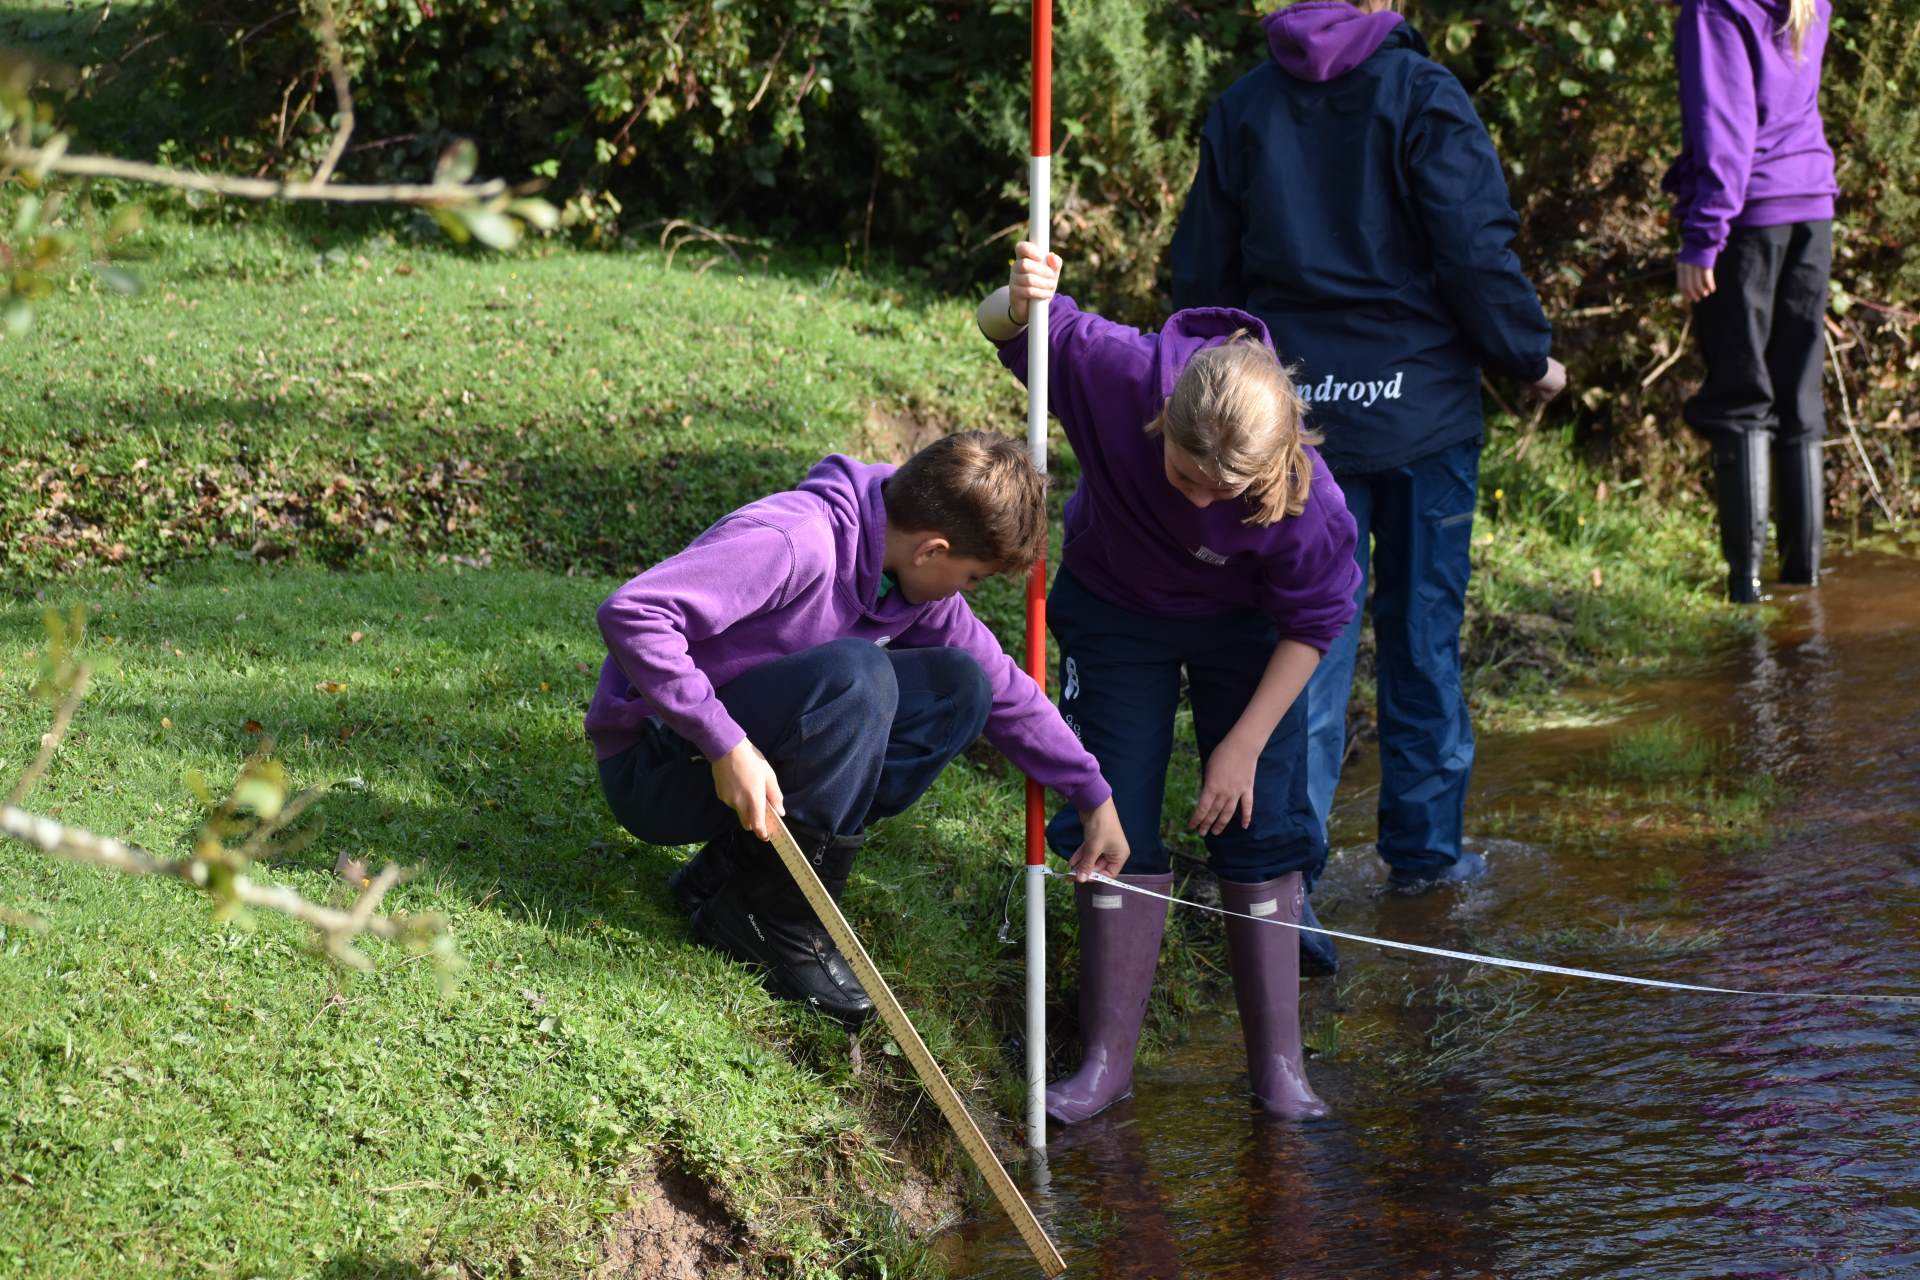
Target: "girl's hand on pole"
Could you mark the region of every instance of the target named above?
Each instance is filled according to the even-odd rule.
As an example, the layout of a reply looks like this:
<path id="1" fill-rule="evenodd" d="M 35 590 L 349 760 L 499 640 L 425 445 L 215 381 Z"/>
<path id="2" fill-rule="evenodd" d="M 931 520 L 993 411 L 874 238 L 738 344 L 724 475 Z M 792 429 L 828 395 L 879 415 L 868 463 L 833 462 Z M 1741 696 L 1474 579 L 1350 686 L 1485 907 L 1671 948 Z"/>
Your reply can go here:
<path id="1" fill-rule="evenodd" d="M 1076 881 L 1084 882 L 1095 872 L 1116 878 L 1123 870 L 1130 856 L 1130 850 L 1114 801 L 1110 798 L 1094 810 L 1081 813 L 1084 841 L 1071 859 L 1070 867 Z"/>
<path id="2" fill-rule="evenodd" d="M 1056 293 L 1063 262 L 1059 255 L 1050 253 L 1043 256 L 1031 242 L 1021 241 L 1015 247 L 1015 257 L 1009 278 L 1009 311 L 1014 324 L 1025 325 L 1028 321 L 1030 301 L 1051 299 Z"/>
<path id="3" fill-rule="evenodd" d="M 744 741 L 712 765 L 716 793 L 737 815 L 743 827 L 764 842 L 771 839 L 774 814 L 784 818 L 784 799 L 772 766 L 750 741 Z"/>
<path id="4" fill-rule="evenodd" d="M 1679 292 L 1689 304 L 1695 304 L 1717 291 L 1713 267 L 1702 267 L 1682 262 L 1677 265 L 1677 284 Z"/>
<path id="5" fill-rule="evenodd" d="M 1225 831 L 1236 816 L 1242 828 L 1249 827 L 1253 811 L 1255 778 L 1260 752 L 1230 734 L 1216 746 L 1207 761 L 1203 788 L 1187 827 L 1204 835 L 1218 835 Z"/>

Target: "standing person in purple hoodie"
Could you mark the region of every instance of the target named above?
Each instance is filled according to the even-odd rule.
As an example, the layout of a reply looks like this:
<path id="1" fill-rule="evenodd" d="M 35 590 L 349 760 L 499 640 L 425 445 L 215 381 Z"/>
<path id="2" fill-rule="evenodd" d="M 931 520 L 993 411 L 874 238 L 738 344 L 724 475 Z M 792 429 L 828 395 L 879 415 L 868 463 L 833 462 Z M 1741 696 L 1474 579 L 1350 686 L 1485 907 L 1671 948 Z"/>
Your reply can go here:
<path id="1" fill-rule="evenodd" d="M 1467 94 L 1389 1 L 1304 0 L 1263 19 L 1271 60 L 1242 77 L 1214 102 L 1202 133 L 1199 167 L 1171 247 L 1174 306 L 1240 306 L 1262 318 L 1298 373 L 1323 450 L 1358 527 L 1356 606 L 1364 601 L 1371 572 L 1381 770 L 1377 846 L 1395 892 L 1416 893 L 1483 875 L 1487 861 L 1463 845 L 1465 807 L 1475 747 L 1459 656 L 1483 436 L 1482 367 L 1514 379 L 1545 399 L 1565 386 L 1565 370 L 1551 356 L 1551 328 L 1510 244 L 1518 227 L 1498 158 Z M 1321 822 L 1329 819 L 1345 753 L 1345 728 L 1362 619 L 1356 614 L 1308 685 L 1310 789 Z M 1309 973 L 1331 973 L 1338 962 L 1329 939 L 1302 934 Z"/>
<path id="2" fill-rule="evenodd" d="M 1758 602 L 1768 519 L 1770 460 L 1774 476 L 1781 583 L 1813 586 L 1818 580 L 1824 510 L 1822 356 L 1836 186 L 1834 164 L 1817 103 L 1831 9 L 1826 0 L 1680 0 L 1675 37 L 1682 116 L 1683 149 L 1662 183 L 1674 197 L 1682 235 L 1677 268 L 1679 290 L 1690 304 L 1707 370 L 1706 381 L 1685 406 L 1685 421 L 1710 439 L 1730 601 Z"/>
<path id="3" fill-rule="evenodd" d="M 1288 1117 L 1316 1117 L 1327 1110 L 1305 1078 L 1298 1019 L 1299 947 L 1294 931 L 1265 921 L 1298 923 L 1304 899 L 1301 873 L 1324 859 L 1324 837 L 1306 790 L 1304 687 L 1324 651 L 1354 613 L 1354 523 L 1303 427 L 1301 402 L 1256 317 L 1223 308 L 1177 312 L 1156 335 L 1106 321 L 1061 297 L 1049 309 L 1050 403 L 1080 461 L 1082 481 L 1066 506 L 1063 562 L 1049 598 L 1048 621 L 1062 653 L 1060 709 L 1113 785 L 1131 854 L 1122 881 L 1163 894 L 1171 888 L 1170 854 L 1161 838 L 1161 812 L 1183 670 L 1205 782 L 1187 827 L 1201 832 L 1227 908 L 1228 943 L 1253 1092 L 1266 1111 Z M 1047 1089 L 1047 1112 L 1066 1124 L 1086 1119 L 1126 1096 L 1168 910 L 1167 901 L 1082 882 L 1076 890 L 1081 942 L 1080 1010 L 1084 1057 L 1077 1072 Z M 1061 259 L 1020 244 L 1010 284 L 982 302 L 978 321 L 1009 370 L 1025 378 L 1028 305 L 1055 292 Z M 1084 870 L 1092 856 L 1091 833 L 1065 809 L 1047 828 L 1051 848 Z"/>
<path id="4" fill-rule="evenodd" d="M 870 823 L 906 810 L 982 731 L 1017 767 L 1063 794 L 1088 831 L 1085 870 L 1119 871 L 1129 853 L 1110 787 L 1051 702 L 971 612 L 962 595 L 988 575 L 1026 570 L 1045 543 L 1044 483 L 1018 442 L 992 432 L 963 432 L 935 441 L 898 468 L 830 455 L 797 488 L 751 503 L 717 522 L 680 553 L 648 569 L 611 594 L 597 613 L 609 653 L 586 718 L 607 800 L 617 819 L 638 838 L 660 845 L 706 843 L 669 881 L 700 942 L 765 969 L 771 989 L 854 1025 L 871 1015 L 873 1005 L 768 842 L 772 814 L 780 814 L 837 901 Z"/>

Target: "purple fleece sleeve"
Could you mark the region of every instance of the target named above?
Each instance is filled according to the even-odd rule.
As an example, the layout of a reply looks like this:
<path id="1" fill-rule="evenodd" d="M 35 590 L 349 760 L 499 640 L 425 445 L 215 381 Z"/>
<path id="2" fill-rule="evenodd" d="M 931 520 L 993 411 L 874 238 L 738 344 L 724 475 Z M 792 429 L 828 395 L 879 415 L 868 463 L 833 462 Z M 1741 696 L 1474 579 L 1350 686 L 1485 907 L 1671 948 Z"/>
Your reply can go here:
<path id="1" fill-rule="evenodd" d="M 1058 294 L 1049 307 L 1049 410 L 1060 422 L 1077 455 L 1100 446 L 1099 436 L 1105 432 L 1142 430 L 1148 420 L 1124 421 L 1113 411 L 1118 404 L 1134 408 L 1150 396 L 1156 340 L 1138 330 L 1079 309 L 1072 297 Z M 1023 334 L 997 345 L 1000 360 L 1025 386 L 1028 367 L 1027 335 Z"/>
<path id="2" fill-rule="evenodd" d="M 1282 538 L 1264 565 L 1258 589 L 1259 606 L 1275 621 L 1282 638 L 1304 642 L 1324 654 L 1353 618 L 1361 576 L 1355 558 L 1356 524 L 1332 475 L 1316 457 L 1312 492 L 1300 516 L 1288 516 L 1279 528 L 1292 536 Z"/>
<path id="3" fill-rule="evenodd" d="M 1745 206 L 1758 122 L 1753 70 L 1740 27 L 1720 6 L 1704 1 L 1684 4 L 1676 26 L 1675 55 L 1678 68 L 1683 135 L 1693 155 L 1694 182 L 1691 196 L 1682 212 L 1681 263 L 1711 269 L 1728 238 L 1731 222 Z"/>
<path id="4" fill-rule="evenodd" d="M 1041 688 L 1007 654 L 991 631 L 975 616 L 963 599 L 957 596 L 928 611 L 901 639 L 902 646 L 959 648 L 972 656 L 983 669 L 992 690 L 992 706 L 984 733 L 989 742 L 1025 774 L 1062 795 L 1075 809 L 1086 813 L 1108 800 L 1112 793 L 1096 763 Z"/>
<path id="5" fill-rule="evenodd" d="M 718 761 L 746 737 L 719 699 L 710 681 L 692 660 L 688 645 L 714 637 L 744 619 L 773 609 L 792 597 L 803 574 L 787 532 L 751 519 L 735 519 L 720 525 L 680 553 L 653 566 L 614 592 L 598 609 L 597 620 L 611 657 L 632 686 L 643 695 L 664 723 L 694 744 L 710 760 Z"/>

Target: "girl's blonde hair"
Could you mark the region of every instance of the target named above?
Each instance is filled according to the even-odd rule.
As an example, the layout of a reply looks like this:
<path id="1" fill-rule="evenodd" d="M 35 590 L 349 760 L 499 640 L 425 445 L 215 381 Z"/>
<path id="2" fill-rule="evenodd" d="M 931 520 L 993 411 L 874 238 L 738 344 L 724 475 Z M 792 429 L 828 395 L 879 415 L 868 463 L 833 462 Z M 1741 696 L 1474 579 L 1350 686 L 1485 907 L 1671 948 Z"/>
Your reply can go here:
<path id="1" fill-rule="evenodd" d="M 1321 443 L 1321 437 L 1305 428 L 1306 405 L 1294 386 L 1292 374 L 1265 344 L 1251 339 L 1243 329 L 1225 343 L 1204 349 L 1188 360 L 1161 414 L 1146 426 L 1147 433 L 1161 435 L 1193 458 L 1206 474 L 1223 487 L 1245 487 L 1245 496 L 1255 508 L 1246 523 L 1267 526 L 1301 513 L 1310 495 L 1313 469 L 1305 448 Z"/>
<path id="2" fill-rule="evenodd" d="M 1796 62 L 1802 58 L 1805 38 L 1817 15 L 1817 0 L 1790 0 L 1787 28 L 1792 37 Z"/>

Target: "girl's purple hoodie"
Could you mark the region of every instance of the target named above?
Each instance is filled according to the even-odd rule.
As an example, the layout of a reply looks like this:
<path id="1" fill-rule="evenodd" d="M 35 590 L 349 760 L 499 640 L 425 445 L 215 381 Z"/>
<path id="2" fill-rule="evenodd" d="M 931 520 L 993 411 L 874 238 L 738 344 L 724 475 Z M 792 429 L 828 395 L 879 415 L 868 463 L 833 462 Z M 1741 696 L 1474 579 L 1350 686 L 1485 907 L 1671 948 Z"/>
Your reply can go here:
<path id="1" fill-rule="evenodd" d="M 1063 295 L 1049 307 L 1051 411 L 1061 422 L 1081 464 L 1081 483 L 1066 505 L 1063 564 L 1092 593 L 1127 610 L 1162 617 L 1208 617 L 1251 606 L 1273 618 L 1283 638 L 1296 639 L 1324 652 L 1353 617 L 1360 572 L 1354 560 L 1356 528 L 1339 487 L 1315 450 L 1306 450 L 1314 468 L 1310 497 L 1302 513 L 1266 526 L 1245 523 L 1252 508 L 1244 498 L 1196 508 L 1165 478 L 1162 440 L 1144 431 L 1164 406 L 1180 373 L 1194 354 L 1243 330 L 1270 347 L 1266 327 L 1257 317 L 1229 308 L 1195 308 L 1174 313 L 1159 334 L 1147 334 L 1084 311 Z M 1025 382 L 1027 352 L 1025 334 L 998 345 L 1002 363 Z"/>
<path id="2" fill-rule="evenodd" d="M 1675 46 L 1681 101 L 1683 148 L 1661 185 L 1675 197 L 1682 238 L 1680 262 L 1712 268 L 1733 226 L 1765 227 L 1833 218 L 1836 187 L 1833 158 L 1818 109 L 1821 66 L 1832 10 L 1827 0 L 1820 0 L 1798 59 L 1787 26 L 1788 0 L 1681 0 L 1676 21 Z"/>
<path id="3" fill-rule="evenodd" d="M 634 745 L 649 718 L 657 718 L 716 761 L 746 738 L 714 690 L 768 661 L 849 636 L 899 648 L 955 647 L 975 657 L 988 677 L 994 695 L 985 737 L 1015 765 L 1086 812 L 1112 795 L 1095 762 L 1036 683 L 1019 669 L 961 596 L 915 605 L 894 590 L 878 603 L 887 520 L 881 487 L 896 468 L 833 455 L 816 464 L 799 487 L 755 502 L 718 521 L 681 552 L 631 579 L 600 606 L 597 619 L 609 652 L 585 722 L 599 759 L 606 759 Z"/>

